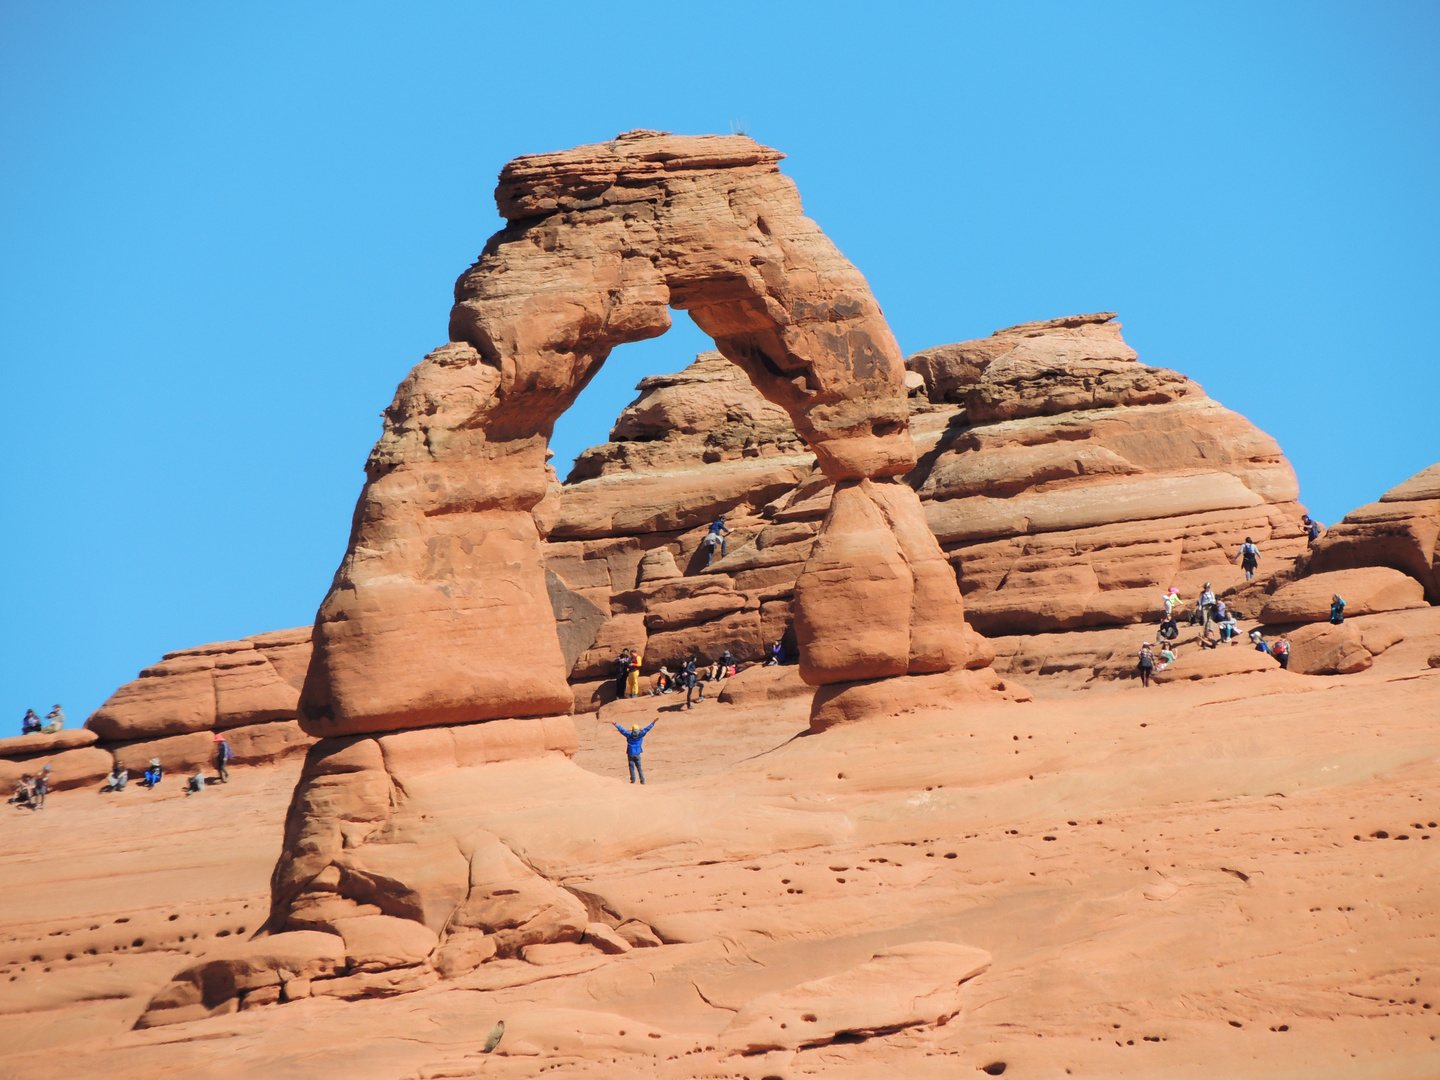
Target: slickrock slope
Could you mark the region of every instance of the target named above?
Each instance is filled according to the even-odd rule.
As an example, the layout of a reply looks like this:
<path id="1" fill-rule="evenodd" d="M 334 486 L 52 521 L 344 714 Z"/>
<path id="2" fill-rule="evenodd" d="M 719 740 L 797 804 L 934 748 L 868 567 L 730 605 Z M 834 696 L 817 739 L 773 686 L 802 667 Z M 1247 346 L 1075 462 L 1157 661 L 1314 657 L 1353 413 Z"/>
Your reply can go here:
<path id="1" fill-rule="evenodd" d="M 1434 795 L 1440 672 L 1425 663 L 1440 647 L 1440 609 L 1430 607 L 1355 620 L 1401 619 L 1407 635 L 1362 673 L 1318 678 L 1271 670 L 1150 687 L 1128 680 L 1031 704 L 996 701 L 898 714 L 878 737 L 870 723 L 809 735 L 805 698 L 674 711 L 673 697 L 615 704 L 581 721 L 578 753 L 454 767 L 425 785 L 410 782 L 425 758 L 391 762 L 413 813 L 487 829 L 547 884 L 578 900 L 588 922 L 581 940 L 532 948 L 420 991 L 392 994 L 357 955 L 286 949 L 313 973 L 276 982 L 252 966 L 238 1011 L 142 1030 L 131 1027 L 175 975 L 233 955 L 265 909 L 295 768 L 238 770 L 231 784 L 188 799 L 177 792 L 60 792 L 41 815 L 20 811 L 0 838 L 5 866 L 25 866 L 0 896 L 0 1070 L 19 1080 L 60 1075 L 357 1078 L 508 1077 L 951 1077 L 1005 1062 L 1005 1077 L 1426 1077 L 1440 1071 L 1440 960 L 1431 928 L 1440 836 Z M 647 787 L 624 783 L 623 742 L 610 723 L 658 720 L 646 744 Z M 1055 641 L 1134 631 L 1120 629 L 1041 635 Z M 341 1001 L 347 981 L 381 996 Z"/>

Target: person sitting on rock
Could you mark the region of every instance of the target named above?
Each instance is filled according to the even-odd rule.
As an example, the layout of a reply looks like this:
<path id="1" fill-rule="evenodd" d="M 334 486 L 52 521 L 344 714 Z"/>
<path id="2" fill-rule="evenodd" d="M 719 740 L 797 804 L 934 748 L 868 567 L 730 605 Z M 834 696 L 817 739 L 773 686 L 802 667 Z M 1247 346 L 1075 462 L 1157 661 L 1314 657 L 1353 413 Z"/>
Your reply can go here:
<path id="1" fill-rule="evenodd" d="M 1237 643 L 1238 626 L 1234 615 L 1223 601 L 1217 601 L 1215 608 L 1215 616 L 1219 629 L 1221 640 L 1233 644 Z"/>
<path id="2" fill-rule="evenodd" d="M 644 786 L 645 780 L 641 760 L 644 738 L 658 721 L 653 720 L 651 724 L 642 729 L 636 724 L 632 724 L 628 730 L 617 723 L 613 726 L 627 739 L 627 760 L 630 776 L 630 781 L 633 785 L 637 781 Z"/>
<path id="3" fill-rule="evenodd" d="M 724 678 L 729 674 L 733 664 L 732 656 L 728 650 L 724 650 L 714 663 L 709 670 L 709 681 L 716 682 Z"/>
<path id="4" fill-rule="evenodd" d="M 1199 641 L 1200 646 L 1204 649 L 1214 649 L 1218 647 L 1219 639 L 1215 632 L 1215 628 L 1207 621 Z"/>
<path id="5" fill-rule="evenodd" d="M 1175 662 L 1176 654 L 1168 644 L 1161 647 L 1159 658 L 1159 662 L 1156 666 L 1156 671 L 1163 670 Z"/>
<path id="6" fill-rule="evenodd" d="M 1345 600 L 1336 593 L 1332 597 L 1329 620 L 1333 624 L 1338 625 L 1344 623 L 1344 612 L 1346 605 Z"/>
<path id="7" fill-rule="evenodd" d="M 697 695 L 696 700 L 703 701 L 703 688 L 697 670 L 698 659 L 693 653 L 684 663 L 682 671 L 682 684 L 686 690 L 686 709 L 693 708 L 692 695 Z"/>
<path id="8" fill-rule="evenodd" d="M 674 678 L 668 667 L 662 664 L 656 675 L 654 684 L 650 692 L 652 696 L 671 693 L 674 689 Z"/>
<path id="9" fill-rule="evenodd" d="M 783 665 L 786 660 L 786 654 L 782 640 L 776 640 L 770 647 L 768 658 L 766 662 L 766 666 L 774 666 Z"/>
<path id="10" fill-rule="evenodd" d="M 33 808 L 34 787 L 33 789 L 34 779 L 31 774 L 25 772 L 17 783 L 14 793 L 8 802 L 20 806 Z"/>
<path id="11" fill-rule="evenodd" d="M 158 758 L 151 758 L 148 766 L 144 771 L 142 784 L 152 789 L 163 779 L 163 768 Z"/>
<path id="12" fill-rule="evenodd" d="M 1151 643 L 1145 641 L 1139 650 L 1137 668 L 1143 686 L 1148 688 L 1150 677 L 1154 669 L 1155 663 Z"/>
<path id="13" fill-rule="evenodd" d="M 46 723 L 41 729 L 42 733 L 49 734 L 55 734 L 64 729 L 66 718 L 60 704 L 56 703 L 52 709 L 46 716 Z"/>
<path id="14" fill-rule="evenodd" d="M 719 547 L 722 558 L 726 555 L 726 535 L 732 531 L 725 524 L 723 516 L 711 524 L 703 543 L 707 550 L 707 567 L 713 560 L 716 547 Z"/>
<path id="15" fill-rule="evenodd" d="M 1252 580 L 1260 558 L 1259 552 L 1251 537 L 1247 536 L 1244 543 L 1241 547 L 1237 557 L 1241 563 L 1247 581 Z"/>
<path id="16" fill-rule="evenodd" d="M 189 778 L 186 789 L 186 796 L 204 791 L 206 786 L 205 778 L 201 769 L 197 767 L 195 773 Z"/>
<path id="17" fill-rule="evenodd" d="M 40 732 L 42 728 L 42 724 L 40 719 L 33 709 L 27 709 L 22 720 L 22 735 L 27 735 Z"/>
<path id="18" fill-rule="evenodd" d="M 103 792 L 117 792 L 123 790 L 128 785 L 129 775 L 129 770 L 116 761 L 102 788 Z"/>
<path id="19" fill-rule="evenodd" d="M 1281 668 L 1288 670 L 1289 648 L 1288 639 L 1283 638 L 1270 647 L 1270 653 L 1279 663 Z"/>
<path id="20" fill-rule="evenodd" d="M 1322 535 L 1325 530 L 1323 525 L 1317 521 L 1313 520 L 1308 514 L 1302 515 L 1301 522 L 1305 529 L 1308 545 L 1313 546 L 1318 538 Z"/>
<path id="21" fill-rule="evenodd" d="M 1172 614 L 1167 614 L 1167 616 L 1161 623 L 1158 630 L 1158 636 L 1165 641 L 1173 641 L 1177 639 L 1179 634 L 1178 623 Z"/>

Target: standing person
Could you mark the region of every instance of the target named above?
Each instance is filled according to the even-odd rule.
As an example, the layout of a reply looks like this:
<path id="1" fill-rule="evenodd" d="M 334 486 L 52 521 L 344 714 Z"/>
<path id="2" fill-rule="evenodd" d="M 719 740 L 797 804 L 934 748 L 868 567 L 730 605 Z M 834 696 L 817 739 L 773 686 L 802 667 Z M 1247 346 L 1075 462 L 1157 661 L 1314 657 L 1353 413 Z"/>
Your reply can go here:
<path id="1" fill-rule="evenodd" d="M 1206 581 L 1197 601 L 1197 613 L 1202 626 L 1202 632 L 1208 631 L 1214 617 L 1216 598 L 1210 583 Z M 1197 621 L 1192 618 L 1192 622 Z"/>
<path id="2" fill-rule="evenodd" d="M 1241 547 L 1238 556 L 1247 581 L 1252 580 L 1260 558 L 1259 552 L 1251 537 L 1247 536 L 1244 543 Z"/>
<path id="3" fill-rule="evenodd" d="M 1143 686 L 1148 688 L 1150 678 L 1155 666 L 1151 643 L 1145 641 L 1139 650 L 1137 667 Z"/>
<path id="4" fill-rule="evenodd" d="M 45 801 L 48 790 L 48 786 L 50 779 L 51 766 L 46 765 L 34 779 L 33 790 L 34 795 L 33 802 L 35 809 L 44 809 Z"/>
<path id="5" fill-rule="evenodd" d="M 692 695 L 698 693 L 698 700 L 703 702 L 703 687 L 700 683 L 697 667 L 697 657 L 693 654 L 685 661 L 682 673 L 682 677 L 686 690 L 686 709 L 693 708 Z"/>
<path id="6" fill-rule="evenodd" d="M 726 555 L 726 537 L 731 531 L 725 524 L 722 516 L 710 525 L 709 531 L 703 541 L 708 551 L 707 560 L 707 567 L 713 560 L 716 547 L 719 547 L 722 558 Z"/>
<path id="7" fill-rule="evenodd" d="M 1344 619 L 1344 610 L 1346 606 L 1344 599 L 1337 594 L 1333 594 L 1329 620 L 1333 624 L 1338 625 L 1343 623 Z"/>
<path id="8" fill-rule="evenodd" d="M 21 734 L 26 735 L 40 732 L 42 728 L 42 724 L 40 719 L 33 709 L 27 709 L 22 720 L 22 729 Z"/>
<path id="9" fill-rule="evenodd" d="M 41 731 L 46 734 L 54 734 L 64 729 L 66 718 L 60 704 L 56 703 L 51 711 L 45 718 L 47 722 Z"/>
<path id="10" fill-rule="evenodd" d="M 627 761 L 631 783 L 635 784 L 638 774 L 638 782 L 644 786 L 645 780 L 641 760 L 644 738 L 659 720 L 642 729 L 636 724 L 632 724 L 628 730 L 617 723 L 613 726 L 627 739 Z"/>
<path id="11" fill-rule="evenodd" d="M 1318 538 L 1324 533 L 1324 526 L 1319 522 L 1314 520 L 1307 514 L 1302 515 L 1301 521 L 1306 533 L 1308 545 L 1313 546 Z"/>
<path id="12" fill-rule="evenodd" d="M 626 647 L 615 659 L 614 666 L 616 681 L 616 695 L 617 699 L 625 697 L 629 673 L 630 655 L 630 650 Z"/>
<path id="13" fill-rule="evenodd" d="M 218 774 L 218 778 L 221 783 L 228 783 L 229 776 L 228 765 L 234 756 L 232 750 L 223 734 L 217 731 L 214 735 L 215 765 Z"/>
<path id="14" fill-rule="evenodd" d="M 635 698 L 639 696 L 639 684 L 642 660 L 642 655 L 639 651 L 631 653 L 626 685 L 626 697 Z"/>

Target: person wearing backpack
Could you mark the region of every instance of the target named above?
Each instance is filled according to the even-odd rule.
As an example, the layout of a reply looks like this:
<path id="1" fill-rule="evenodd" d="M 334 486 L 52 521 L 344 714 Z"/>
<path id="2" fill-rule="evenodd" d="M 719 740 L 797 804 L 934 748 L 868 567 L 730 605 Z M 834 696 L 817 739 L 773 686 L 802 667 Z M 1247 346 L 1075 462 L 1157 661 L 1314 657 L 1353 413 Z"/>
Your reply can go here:
<path id="1" fill-rule="evenodd" d="M 1283 638 L 1270 647 L 1270 655 L 1278 661 L 1282 669 L 1288 670 L 1289 646 L 1288 639 Z"/>
<path id="2" fill-rule="evenodd" d="M 1313 546 L 1318 538 L 1324 533 L 1324 526 L 1320 523 L 1310 518 L 1309 514 L 1304 514 L 1301 520 L 1302 524 L 1305 528 L 1308 544 L 1309 546 Z"/>
<path id="3" fill-rule="evenodd" d="M 1247 536 L 1244 543 L 1241 547 L 1238 556 L 1247 581 L 1252 580 L 1257 569 L 1260 556 L 1258 549 L 1251 537 Z"/>
<path id="4" fill-rule="evenodd" d="M 219 732 L 215 732 L 214 736 L 215 750 L 215 766 L 217 770 L 219 782 L 228 783 L 229 776 L 228 765 L 234 758 L 233 751 L 224 736 Z"/>
<path id="5" fill-rule="evenodd" d="M 1155 666 L 1151 643 L 1145 641 L 1139 651 L 1137 667 L 1143 686 L 1148 688 L 1150 678 Z"/>

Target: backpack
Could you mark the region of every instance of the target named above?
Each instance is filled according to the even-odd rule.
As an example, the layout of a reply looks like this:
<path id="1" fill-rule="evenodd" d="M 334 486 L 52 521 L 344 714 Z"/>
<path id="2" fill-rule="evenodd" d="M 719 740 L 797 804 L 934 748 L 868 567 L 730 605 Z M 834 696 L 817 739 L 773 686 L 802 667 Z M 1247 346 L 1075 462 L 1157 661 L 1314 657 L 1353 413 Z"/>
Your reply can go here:
<path id="1" fill-rule="evenodd" d="M 224 757 L 226 762 L 234 761 L 235 756 L 234 752 L 228 741 L 223 743 L 222 743 L 224 750 Z"/>

